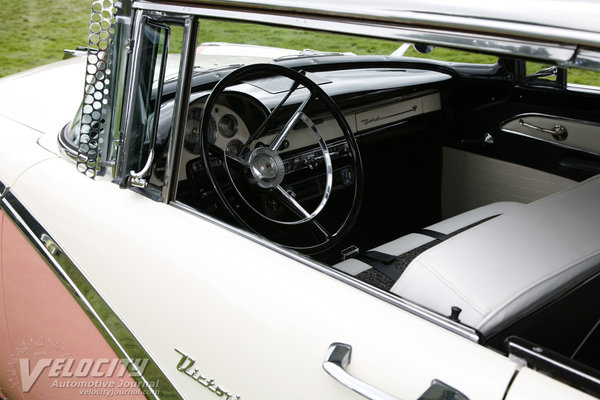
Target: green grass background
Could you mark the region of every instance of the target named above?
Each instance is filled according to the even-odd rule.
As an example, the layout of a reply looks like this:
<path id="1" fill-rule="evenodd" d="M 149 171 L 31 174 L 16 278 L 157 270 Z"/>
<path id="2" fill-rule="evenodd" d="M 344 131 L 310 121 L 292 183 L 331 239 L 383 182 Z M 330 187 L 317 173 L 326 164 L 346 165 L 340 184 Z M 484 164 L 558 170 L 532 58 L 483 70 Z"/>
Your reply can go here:
<path id="1" fill-rule="evenodd" d="M 0 0 L 0 77 L 63 59 L 63 50 L 87 45 L 89 26 L 91 0 L 57 0 L 53 1 L 41 0 Z M 298 49 L 308 48 L 324 51 L 351 51 L 357 54 L 389 54 L 399 47 L 402 43 L 393 41 L 359 38 L 342 35 L 333 35 L 299 30 L 293 31 L 267 27 L 256 24 L 243 24 L 206 20 L 201 22 L 199 42 L 218 41 L 253 44 Z M 428 55 L 421 55 L 411 48 L 405 55 L 459 62 L 492 63 L 497 59 L 491 56 L 438 48 Z M 569 70 L 569 82 L 600 86 L 600 73 L 577 70 Z M 540 64 L 528 63 L 528 74 L 545 67 Z"/>

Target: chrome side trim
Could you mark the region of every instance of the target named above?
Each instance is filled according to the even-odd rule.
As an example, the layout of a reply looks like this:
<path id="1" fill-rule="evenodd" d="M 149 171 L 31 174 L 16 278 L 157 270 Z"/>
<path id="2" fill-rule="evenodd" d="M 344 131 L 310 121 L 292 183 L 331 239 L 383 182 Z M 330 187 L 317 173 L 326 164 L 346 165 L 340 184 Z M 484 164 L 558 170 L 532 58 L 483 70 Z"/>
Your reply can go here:
<path id="1" fill-rule="evenodd" d="M 186 7 L 140 1 L 134 3 L 133 7 L 142 10 L 153 10 L 170 13 L 184 12 L 210 18 L 229 19 L 256 22 L 259 14 L 261 23 L 339 33 L 353 32 L 358 35 L 408 42 L 427 43 L 476 51 L 480 51 L 484 48 L 498 54 L 529 57 L 549 61 L 557 65 L 566 67 L 576 66 L 574 62 L 577 51 L 577 46 L 558 33 L 556 28 L 538 27 L 544 34 L 537 35 L 528 39 L 514 39 L 506 32 L 494 31 L 480 27 L 482 31 L 464 33 L 457 31 L 448 31 L 443 28 L 453 28 L 455 24 L 443 24 L 436 21 L 434 15 L 420 15 L 421 21 L 412 20 L 417 13 L 410 13 L 401 19 L 397 17 L 388 19 L 387 24 L 368 18 L 360 21 L 361 15 L 352 16 L 355 20 L 333 15 L 326 16 L 331 20 L 326 20 L 306 14 L 288 11 L 279 11 L 279 14 L 257 9 L 252 13 L 230 9 L 221 9 L 198 6 Z M 597 41 L 591 39 L 577 38 L 577 40 L 596 45 L 600 41 L 600 36 Z M 586 59 L 591 59 L 595 51 L 591 50 L 586 53 Z M 463 21 L 460 26 L 463 31 L 467 21 Z M 420 28 L 419 24 L 429 25 L 429 28 Z M 592 64 L 585 64 L 587 68 L 595 66 Z M 561 40 L 565 40 L 568 44 L 560 44 Z M 552 42 L 549 38 L 556 38 L 556 42 Z"/>
<path id="2" fill-rule="evenodd" d="M 328 266 L 316 262 L 299 253 L 283 248 L 275 244 L 270 242 L 264 238 L 228 224 L 210 216 L 202 213 L 191 207 L 178 201 L 174 201 L 169 204 L 181 210 L 196 216 L 248 239 L 329 276 L 375 297 L 390 304 L 461 336 L 478 343 L 482 342 L 481 334 L 475 329 L 451 320 L 441 315 L 410 302 L 400 297 L 396 296 L 367 284 L 349 275 L 347 275 Z"/>
<path id="3" fill-rule="evenodd" d="M 69 124 L 66 124 L 61 130 L 57 136 L 57 140 L 59 145 L 59 150 L 62 155 L 68 160 L 72 161 L 75 163 L 77 162 L 78 154 L 77 150 L 69 146 L 66 142 L 63 137 L 63 133 L 69 128 Z"/>
<path id="4" fill-rule="evenodd" d="M 9 187 L 5 187 L 1 182 L 0 184 L 0 201 L 4 199 L 7 195 L 9 192 Z"/>
<path id="5" fill-rule="evenodd" d="M 146 398 L 150 400 L 183 400 L 180 395 L 138 340 L 87 279 L 77 266 L 60 247 L 53 238 L 17 198 L 0 181 L 0 189 L 5 191 L 5 195 L 0 202 L 0 207 L 17 226 L 52 269 L 55 274 L 75 299 L 119 357 L 128 360 L 127 367 L 138 384 L 143 387 Z M 148 363 L 142 374 L 135 362 L 136 359 L 147 359 Z M 160 385 L 158 389 L 149 383 L 160 379 Z"/>
<path id="6" fill-rule="evenodd" d="M 559 116 L 540 113 L 522 113 L 514 116 L 501 122 L 500 125 L 500 130 L 503 132 L 520 136 L 548 143 L 561 147 L 586 153 L 594 155 L 600 155 L 599 153 L 571 146 L 550 138 L 546 139 L 528 134 L 523 132 L 516 131 L 509 129 L 503 127 L 510 122 L 529 117 L 540 117 L 561 120 L 581 124 L 600 127 L 600 123 L 593 122 Z"/>

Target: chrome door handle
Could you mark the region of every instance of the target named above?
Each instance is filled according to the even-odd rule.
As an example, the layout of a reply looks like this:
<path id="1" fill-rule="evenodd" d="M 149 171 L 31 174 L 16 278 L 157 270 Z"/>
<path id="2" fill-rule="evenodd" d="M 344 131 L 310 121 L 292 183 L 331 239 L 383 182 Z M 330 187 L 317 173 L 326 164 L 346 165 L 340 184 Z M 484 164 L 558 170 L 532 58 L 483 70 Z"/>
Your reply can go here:
<path id="1" fill-rule="evenodd" d="M 323 363 L 323 367 L 328 374 L 345 386 L 363 396 L 372 400 L 398 400 L 398 399 L 368 384 L 363 382 L 346 372 L 345 369 L 350 362 L 352 349 L 351 345 L 340 343 L 332 343 L 329 348 L 326 359 Z"/>
<path id="2" fill-rule="evenodd" d="M 560 141 L 564 141 L 568 136 L 568 129 L 561 125 L 556 125 L 551 129 L 543 128 L 526 122 L 522 119 L 520 119 L 519 122 L 520 125 L 529 128 L 545 133 L 552 135 L 555 140 Z"/>
<path id="3" fill-rule="evenodd" d="M 345 369 L 350 364 L 352 348 L 350 345 L 342 343 L 332 343 L 329 348 L 323 366 L 324 370 L 335 379 L 345 386 L 368 399 L 375 400 L 398 400 L 397 398 L 370 385 L 349 374 Z M 431 386 L 420 396 L 418 400 L 441 400 L 445 399 L 462 400 L 469 400 L 467 397 L 455 389 L 437 380 L 433 380 Z"/>

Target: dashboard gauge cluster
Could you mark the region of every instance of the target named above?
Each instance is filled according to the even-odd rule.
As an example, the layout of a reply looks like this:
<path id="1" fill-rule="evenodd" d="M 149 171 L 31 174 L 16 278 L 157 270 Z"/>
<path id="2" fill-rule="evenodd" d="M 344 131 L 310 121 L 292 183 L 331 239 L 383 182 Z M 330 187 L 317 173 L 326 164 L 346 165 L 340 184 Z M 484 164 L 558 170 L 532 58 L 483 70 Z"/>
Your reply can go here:
<path id="1" fill-rule="evenodd" d="M 184 143 L 186 149 L 194 154 L 199 154 L 200 150 L 200 138 L 201 120 L 203 107 L 199 106 L 191 106 L 188 112 L 188 118 L 186 124 Z M 215 143 L 217 131 L 217 127 L 216 122 L 212 116 L 210 122 L 210 126 L 208 131 L 209 137 L 208 139 L 210 143 Z"/>
<path id="2" fill-rule="evenodd" d="M 218 124 L 218 128 L 219 132 L 223 137 L 227 138 L 231 138 L 237 133 L 238 129 L 238 121 L 236 117 L 231 114 L 226 114 L 221 117 Z"/>
<path id="3" fill-rule="evenodd" d="M 243 146 L 250 136 L 248 128 L 240 117 L 228 107 L 223 105 L 219 105 L 212 110 L 208 132 L 209 137 L 208 142 L 222 149 L 236 154 Z M 190 105 L 185 133 L 184 146 L 187 151 L 195 155 L 200 154 L 200 145 L 201 123 L 204 106 L 204 101 L 196 101 Z"/>

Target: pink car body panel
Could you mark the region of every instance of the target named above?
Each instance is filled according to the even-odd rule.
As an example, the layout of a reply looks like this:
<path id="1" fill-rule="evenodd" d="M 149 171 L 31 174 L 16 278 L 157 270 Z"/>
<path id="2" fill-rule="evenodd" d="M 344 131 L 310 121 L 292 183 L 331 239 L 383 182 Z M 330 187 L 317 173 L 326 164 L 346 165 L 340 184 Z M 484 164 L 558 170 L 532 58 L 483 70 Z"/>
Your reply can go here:
<path id="1" fill-rule="evenodd" d="M 2 245 L 0 269 L 2 279 L 0 289 L 0 307 L 2 311 L 0 322 L 0 387 L 10 399 L 39 400 L 78 399 L 86 395 L 124 399 L 142 399 L 146 398 L 123 363 L 75 299 L 36 250 L 27 240 L 16 225 L 1 212 L 2 222 L 0 238 Z"/>

